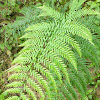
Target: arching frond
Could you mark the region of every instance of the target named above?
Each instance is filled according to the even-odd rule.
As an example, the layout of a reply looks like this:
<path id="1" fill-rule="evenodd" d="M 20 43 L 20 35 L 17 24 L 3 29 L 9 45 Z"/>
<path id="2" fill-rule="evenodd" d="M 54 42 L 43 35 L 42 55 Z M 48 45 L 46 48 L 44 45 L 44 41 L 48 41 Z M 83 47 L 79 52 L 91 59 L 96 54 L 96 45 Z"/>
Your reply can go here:
<path id="1" fill-rule="evenodd" d="M 80 10 L 79 8 L 84 1 L 79 0 L 71 0 L 70 5 L 69 15 L 65 16 L 57 11 L 45 5 L 41 7 L 37 7 L 41 9 L 42 9 L 43 13 L 38 16 L 48 16 L 53 19 L 52 20 L 48 22 L 48 21 L 41 22 L 33 25 L 31 25 L 25 30 L 26 34 L 19 39 L 26 38 L 26 41 L 22 44 L 19 46 L 24 47 L 19 53 L 19 56 L 12 62 L 18 64 L 10 70 L 9 71 L 10 75 L 7 79 L 11 82 L 10 83 L 6 85 L 7 90 L 3 92 L 6 93 L 11 93 L 15 95 L 15 96 L 9 98 L 7 99 L 16 98 L 24 100 L 28 100 L 32 99 L 37 100 L 41 98 L 41 100 L 67 100 L 65 99 L 72 100 L 78 100 L 78 94 L 76 93 L 80 93 L 82 100 L 86 97 L 87 88 L 87 84 L 91 81 L 91 76 L 89 72 L 88 68 L 86 64 L 86 60 L 88 59 L 96 65 L 98 66 L 98 62 L 97 58 L 99 53 L 95 53 L 97 52 L 94 50 L 98 50 L 98 47 L 94 41 L 94 38 L 92 38 L 91 30 L 87 28 L 85 24 L 86 20 L 81 23 L 80 19 L 82 16 L 94 14 L 94 15 L 98 14 L 99 16 L 99 13 L 94 11 L 85 9 L 86 10 Z M 75 8 L 75 7 L 71 8 L 71 4 L 72 2 L 72 7 L 75 2 L 76 1 L 76 4 L 78 4 L 77 11 L 74 12 Z M 16 96 L 17 92 L 18 96 Z"/>

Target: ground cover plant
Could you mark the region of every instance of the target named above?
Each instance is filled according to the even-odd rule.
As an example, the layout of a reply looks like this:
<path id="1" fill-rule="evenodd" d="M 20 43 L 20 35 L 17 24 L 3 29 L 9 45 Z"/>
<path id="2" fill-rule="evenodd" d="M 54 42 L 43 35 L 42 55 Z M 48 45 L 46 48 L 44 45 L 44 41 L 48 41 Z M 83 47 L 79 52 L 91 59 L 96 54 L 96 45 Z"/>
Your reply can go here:
<path id="1" fill-rule="evenodd" d="M 99 29 L 100 13 L 97 11 L 91 10 L 93 9 L 82 8 L 82 4 L 87 0 L 80 1 L 76 0 L 70 0 L 68 3 L 68 7 L 69 9 L 67 13 L 62 13 L 55 10 L 47 5 L 44 4 L 44 5 L 37 8 L 42 10 L 42 14 L 41 12 L 38 17 L 41 19 L 43 16 L 49 19 L 51 20 L 49 20 L 45 19 L 44 21 L 31 25 L 27 28 L 25 30 L 25 35 L 24 35 L 19 39 L 23 39 L 26 38 L 26 41 L 19 46 L 24 47 L 19 53 L 18 55 L 19 55 L 13 62 L 15 65 L 10 68 L 11 69 L 9 69 L 5 71 L 9 73 L 9 75 L 8 79 L 9 83 L 5 85 L 5 91 L 1 94 L 1 98 L 5 100 L 40 100 L 38 99 L 45 100 L 78 100 L 80 95 L 80 100 L 88 100 L 87 93 L 87 85 L 91 83 L 91 76 L 88 69 L 90 65 L 92 65 L 96 67 L 95 71 L 98 71 L 100 58 L 100 52 Z M 95 35 L 95 32 L 97 32 L 97 35 Z M 88 65 L 87 63 L 88 60 Z"/>
<path id="2" fill-rule="evenodd" d="M 24 29 L 28 27 L 28 25 L 33 24 L 38 22 L 39 20 L 37 17 L 39 13 L 38 9 L 37 11 L 36 8 L 38 5 L 34 6 L 36 5 L 32 5 L 28 6 L 25 6 L 21 9 L 19 9 L 21 10 L 16 12 L 21 16 L 16 16 L 15 20 L 16 19 L 15 21 L 14 18 L 10 24 L 10 22 L 5 24 L 8 24 L 3 26 L 5 27 L 1 27 L 3 28 L 0 30 L 2 34 L 0 34 L 3 39 L 4 43 L 3 41 L 2 45 L 0 45 L 0 47 L 2 50 L 3 51 L 6 47 L 9 51 L 10 49 L 11 51 L 12 47 L 18 47 L 18 43 L 19 44 L 23 42 L 18 39 L 18 38 L 22 36 L 24 33 Z M 14 11 L 13 14 L 15 13 Z"/>

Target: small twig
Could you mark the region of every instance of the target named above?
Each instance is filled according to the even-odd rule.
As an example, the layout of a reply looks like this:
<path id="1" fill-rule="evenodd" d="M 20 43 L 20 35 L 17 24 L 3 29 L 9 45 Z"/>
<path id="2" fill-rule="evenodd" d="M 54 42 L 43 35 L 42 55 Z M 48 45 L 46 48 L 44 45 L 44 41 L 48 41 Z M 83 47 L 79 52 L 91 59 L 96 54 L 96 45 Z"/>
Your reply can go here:
<path id="1" fill-rule="evenodd" d="M 4 71 L 5 72 L 6 72 L 15 67 L 20 64 L 15 64 L 15 65 L 11 67 Z"/>

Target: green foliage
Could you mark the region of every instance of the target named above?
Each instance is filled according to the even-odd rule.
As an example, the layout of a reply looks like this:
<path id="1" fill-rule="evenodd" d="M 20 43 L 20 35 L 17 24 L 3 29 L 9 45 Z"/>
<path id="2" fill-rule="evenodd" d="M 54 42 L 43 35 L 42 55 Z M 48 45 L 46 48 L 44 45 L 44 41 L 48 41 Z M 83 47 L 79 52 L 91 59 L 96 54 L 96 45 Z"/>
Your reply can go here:
<path id="1" fill-rule="evenodd" d="M 88 98 L 91 100 L 94 98 L 97 100 L 99 100 L 95 95 L 97 87 L 98 89 L 100 85 L 100 80 L 95 79 L 100 77 L 100 73 L 99 73 L 94 77 L 93 77 L 92 81 L 93 80 L 90 85 L 90 86 L 94 86 L 92 88 L 87 91 L 87 97 L 88 95 L 87 99 Z M 94 79 L 98 80 L 96 81 L 98 82 L 94 82 Z"/>
<path id="2" fill-rule="evenodd" d="M 85 97 L 86 99 L 87 91 L 87 84 L 91 82 L 91 76 L 89 72 L 88 66 L 86 63 L 87 59 L 98 68 L 99 60 L 100 60 L 99 56 L 100 52 L 99 49 L 99 45 L 95 42 L 98 42 L 98 38 L 91 34 L 91 30 L 90 30 L 88 25 L 84 24 L 88 21 L 82 17 L 86 17 L 90 16 L 98 18 L 97 21 L 98 21 L 100 17 L 100 13 L 96 11 L 88 9 L 80 9 L 83 2 L 76 0 L 70 0 L 69 5 L 70 10 L 66 13 L 66 15 L 55 10 L 45 5 L 38 7 L 39 8 L 44 12 L 39 15 L 40 19 L 44 16 L 49 16 L 47 20 L 29 26 L 25 31 L 26 34 L 21 37 L 20 39 L 26 38 L 27 39 L 24 43 L 19 46 L 23 47 L 24 45 L 24 48 L 19 52 L 19 56 L 12 62 L 17 64 L 9 70 L 10 75 L 8 79 L 10 83 L 6 85 L 6 90 L 1 94 L 10 94 L 9 96 L 5 96 L 5 100 L 31 100 L 29 99 L 37 100 L 41 99 L 42 100 L 46 99 L 47 100 L 67 100 L 65 99 L 72 100 L 78 100 L 78 92 L 81 96 L 81 99 L 84 100 Z M 88 20 L 92 19 L 89 17 Z M 73 5 L 77 4 L 77 6 Z M 97 40 L 94 39 L 96 38 Z"/>
<path id="3" fill-rule="evenodd" d="M 39 12 L 38 8 L 36 11 L 37 4 L 36 6 L 32 6 L 28 7 L 26 6 L 22 8 L 22 9 L 18 12 L 24 16 L 17 17 L 16 19 L 17 20 L 12 23 L 9 23 L 2 28 L 1 31 L 3 34 L 1 34 L 1 36 L 4 40 L 4 44 L 1 46 L 0 47 L 3 51 L 6 47 L 9 51 L 10 49 L 11 51 L 12 47 L 18 47 L 18 44 L 20 44 L 24 41 L 20 41 L 18 38 L 24 34 L 24 32 L 25 28 L 29 27 L 27 26 L 38 22 L 39 20 L 37 17 L 39 13 Z"/>
<path id="4" fill-rule="evenodd" d="M 3 15 L 3 18 L 6 19 L 10 19 L 10 14 L 17 12 L 21 9 L 19 7 L 21 6 L 15 1 L 17 0 L 1 0 L 0 3 L 0 7 L 2 7 L 2 10 L 0 12 L 1 15 Z"/>
<path id="5" fill-rule="evenodd" d="M 99 13 L 100 11 L 100 7 L 99 9 L 100 5 L 100 0 L 95 0 L 94 2 L 92 1 L 87 2 L 87 7 L 89 4 L 90 9 L 94 9 L 98 11 Z"/>

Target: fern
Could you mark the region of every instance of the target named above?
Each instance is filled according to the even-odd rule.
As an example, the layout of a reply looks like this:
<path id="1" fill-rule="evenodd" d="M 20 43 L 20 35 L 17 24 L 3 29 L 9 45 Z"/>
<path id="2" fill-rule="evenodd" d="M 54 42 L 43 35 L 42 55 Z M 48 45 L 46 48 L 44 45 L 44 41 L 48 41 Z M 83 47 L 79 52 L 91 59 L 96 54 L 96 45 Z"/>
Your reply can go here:
<path id="1" fill-rule="evenodd" d="M 36 16 L 38 16 L 40 12 L 38 8 L 37 10 L 36 8 L 38 5 L 38 4 L 35 6 L 30 5 L 30 7 L 24 6 L 26 7 L 24 7 L 19 11 L 19 15 L 20 14 L 23 16 L 18 16 L 16 17 L 16 21 L 15 21 L 11 23 L 9 23 L 2 28 L 1 30 L 2 34 L 4 30 L 4 35 L 1 35 L 2 39 L 3 37 L 4 43 L 4 47 L 8 49 L 9 50 L 13 49 L 12 48 L 12 45 L 14 47 L 19 45 L 17 44 L 22 44 L 20 43 L 24 42 L 17 39 L 22 36 L 25 32 L 24 31 L 28 26 L 36 23 L 39 22 L 40 18 L 39 20 L 38 17 Z"/>
<path id="2" fill-rule="evenodd" d="M 77 19 L 81 18 L 84 14 L 84 16 L 88 14 L 91 15 L 99 15 L 100 17 L 100 13 L 90 10 L 79 9 L 80 5 L 84 2 L 80 2 L 78 8 L 76 7 L 78 11 L 74 12 L 75 8 L 70 9 L 69 14 L 65 16 L 65 15 L 45 5 L 39 8 L 43 10 L 43 13 L 38 16 L 48 16 L 53 18 L 51 21 L 43 22 L 35 24 L 30 26 L 24 31 L 27 33 L 20 38 L 28 38 L 24 43 L 19 46 L 24 46 L 24 48 L 19 52 L 19 56 L 12 62 L 14 63 L 19 63 L 8 72 L 11 74 L 7 79 L 11 82 L 5 86 L 8 88 L 3 92 L 8 94 L 12 93 L 11 97 L 5 97 L 9 100 L 11 99 L 13 100 L 17 99 L 21 100 L 27 100 L 31 99 L 36 100 L 40 99 L 42 100 L 46 99 L 47 100 L 67 100 L 65 99 L 72 100 L 78 100 L 78 93 L 80 93 L 81 97 L 82 100 L 86 97 L 87 89 L 87 84 L 92 81 L 91 80 L 91 76 L 88 69 L 86 64 L 86 60 L 88 59 L 98 67 L 99 60 L 98 59 L 98 54 L 94 50 L 98 50 L 92 40 L 92 38 L 91 31 L 82 23 L 78 20 Z M 73 2 L 77 1 L 78 3 L 78 0 L 73 0 Z M 76 14 L 79 13 L 79 15 Z"/>

